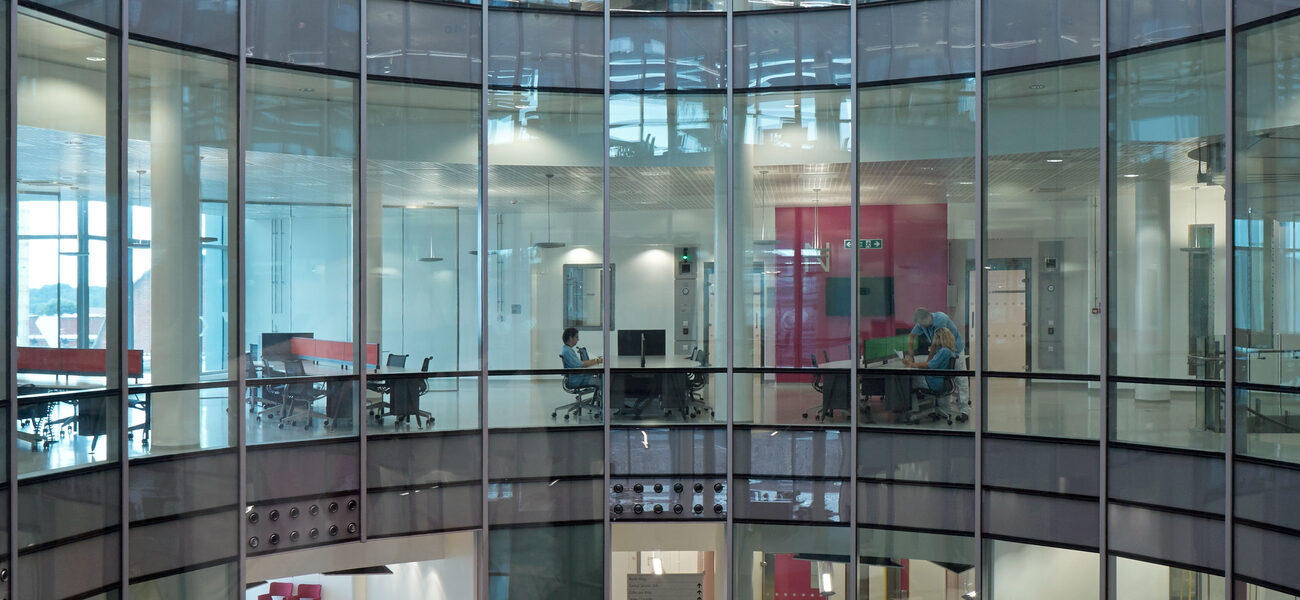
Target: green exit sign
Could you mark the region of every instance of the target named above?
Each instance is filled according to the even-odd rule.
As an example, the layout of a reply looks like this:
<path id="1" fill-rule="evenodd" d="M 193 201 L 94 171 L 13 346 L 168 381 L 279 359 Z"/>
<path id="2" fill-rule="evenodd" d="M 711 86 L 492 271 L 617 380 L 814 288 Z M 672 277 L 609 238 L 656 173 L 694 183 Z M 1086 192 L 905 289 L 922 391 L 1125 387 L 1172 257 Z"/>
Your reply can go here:
<path id="1" fill-rule="evenodd" d="M 865 249 L 876 250 L 883 249 L 884 245 L 883 239 L 861 239 L 857 241 L 859 249 Z M 844 242 L 844 249 L 852 249 L 852 239 L 846 239 Z"/>

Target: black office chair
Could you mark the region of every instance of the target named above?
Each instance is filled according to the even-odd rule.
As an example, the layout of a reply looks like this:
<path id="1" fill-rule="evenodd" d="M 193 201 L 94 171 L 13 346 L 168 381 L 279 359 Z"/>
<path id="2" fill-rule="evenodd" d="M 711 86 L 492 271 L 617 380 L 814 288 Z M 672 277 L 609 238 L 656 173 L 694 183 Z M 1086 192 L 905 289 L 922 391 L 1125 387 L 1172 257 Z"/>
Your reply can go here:
<path id="1" fill-rule="evenodd" d="M 913 390 L 913 397 L 912 406 L 907 416 L 907 423 L 918 424 L 926 417 L 933 423 L 944 419 L 950 426 L 953 422 L 955 416 L 944 406 L 956 392 L 955 376 L 944 376 L 942 388 L 937 391 L 932 390 L 927 386 L 920 386 Z"/>
<path id="2" fill-rule="evenodd" d="M 326 396 L 325 391 L 318 389 L 313 382 L 292 382 L 285 385 L 282 417 L 278 426 L 283 429 L 286 424 L 295 426 L 301 421 L 304 425 L 304 429 L 310 429 L 315 418 L 321 419 L 324 425 L 328 428 L 330 423 L 330 417 L 313 409 L 314 402 Z M 285 375 L 291 377 L 300 377 L 307 376 L 301 360 L 285 361 Z"/>
<path id="3" fill-rule="evenodd" d="M 431 426 L 433 422 L 433 418 L 430 412 L 419 409 L 419 400 L 428 390 L 428 381 L 424 378 L 416 379 L 400 379 L 392 382 L 390 395 L 391 413 L 395 418 L 395 425 L 408 425 L 412 416 L 416 417 L 417 428 L 424 429 L 426 421 Z M 427 372 L 432 357 L 426 357 L 423 361 L 420 372 Z"/>
<path id="4" fill-rule="evenodd" d="M 708 386 L 709 374 L 700 372 L 692 372 L 687 374 L 688 390 L 688 402 L 687 409 L 691 418 L 696 417 L 706 411 L 712 416 L 716 416 L 713 408 L 703 397 L 703 390 Z M 708 366 L 708 355 L 701 349 L 697 347 L 691 353 L 690 360 L 697 362 L 701 368 Z"/>
<path id="5" fill-rule="evenodd" d="M 390 353 L 386 360 L 385 367 L 393 367 L 404 368 L 409 355 L 410 354 L 394 354 Z"/>
<path id="6" fill-rule="evenodd" d="M 814 413 L 816 420 L 821 421 L 823 418 L 823 409 L 824 402 L 810 406 L 803 411 L 802 418 L 807 419 L 810 413 Z M 823 375 L 819 373 L 814 373 L 811 385 L 813 389 L 818 393 L 819 398 L 824 391 L 824 382 Z M 815 369 L 819 367 L 817 360 L 814 353 L 810 353 L 809 357 L 811 365 Z"/>
<path id="7" fill-rule="evenodd" d="M 591 384 L 573 384 L 569 375 L 561 376 L 561 383 L 563 391 L 574 396 L 574 401 L 559 407 L 552 413 L 552 419 L 558 418 L 559 412 L 564 411 L 564 420 L 568 420 L 574 412 L 581 419 L 583 408 L 590 409 L 594 418 L 600 419 L 601 400 L 597 398 L 598 387 Z M 587 394 L 592 394 L 591 398 L 583 398 Z M 581 351 L 585 353 L 585 348 Z"/>

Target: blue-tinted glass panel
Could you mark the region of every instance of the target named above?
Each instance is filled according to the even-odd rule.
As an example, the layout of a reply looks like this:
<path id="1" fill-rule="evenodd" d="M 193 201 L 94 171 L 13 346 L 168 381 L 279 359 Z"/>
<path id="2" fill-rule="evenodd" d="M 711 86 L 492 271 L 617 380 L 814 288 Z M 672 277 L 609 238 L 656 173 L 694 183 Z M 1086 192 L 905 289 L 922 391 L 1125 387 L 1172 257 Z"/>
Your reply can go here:
<path id="1" fill-rule="evenodd" d="M 246 53 L 249 57 L 287 64 L 320 67 L 354 72 L 359 69 L 360 13 L 358 0 L 247 0 L 247 44 Z"/>
<path id="2" fill-rule="evenodd" d="M 724 18 L 688 17 L 620 17 L 612 18 L 610 48 L 611 88 L 615 90 L 666 90 L 715 89 L 724 87 L 726 75 L 725 22 Z"/>
<path id="3" fill-rule="evenodd" d="M 475 7 L 413 2 L 402 0 L 372 0 L 368 5 L 368 39 L 367 58 L 369 74 L 444 81 L 478 83 L 481 77 L 481 9 Z"/>
<path id="4" fill-rule="evenodd" d="M 491 11 L 489 20 L 490 43 L 488 83 L 493 86 L 533 88 L 542 87 L 603 89 L 603 20 L 597 15 L 551 12 Z"/>
<path id="5" fill-rule="evenodd" d="M 1099 11 L 1095 3 L 1066 0 L 988 0 L 984 10 L 985 28 L 985 69 L 995 69 L 1096 55 L 1100 44 Z"/>
<path id="6" fill-rule="evenodd" d="M 1107 27 L 1110 52 L 1181 39 L 1223 29 L 1225 16 L 1224 0 L 1117 0 L 1110 3 Z"/>
<path id="7" fill-rule="evenodd" d="M 129 25 L 131 36 L 142 35 L 232 54 L 238 52 L 238 0 L 132 0 Z"/>
<path id="8" fill-rule="evenodd" d="M 734 52 L 736 88 L 750 88 L 800 86 L 849 85 L 850 49 L 848 11 L 823 10 L 777 14 L 747 14 L 734 17 Z"/>
<path id="9" fill-rule="evenodd" d="M 859 81 L 877 81 L 937 76 L 974 71 L 974 0 L 924 0 L 879 7 L 863 7 L 859 12 L 859 54 L 858 75 Z"/>

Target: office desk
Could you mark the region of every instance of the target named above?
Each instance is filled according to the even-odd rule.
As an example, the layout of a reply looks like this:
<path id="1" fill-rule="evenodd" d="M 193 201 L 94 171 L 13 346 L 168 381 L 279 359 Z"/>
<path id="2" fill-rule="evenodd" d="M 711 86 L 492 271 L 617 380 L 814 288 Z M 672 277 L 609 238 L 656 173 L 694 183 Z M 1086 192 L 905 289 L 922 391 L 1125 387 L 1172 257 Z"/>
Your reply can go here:
<path id="1" fill-rule="evenodd" d="M 911 369 L 898 358 L 892 358 L 870 363 L 865 368 L 901 371 L 898 375 L 871 373 L 859 373 L 860 393 L 863 398 L 878 396 L 884 398 L 884 408 L 890 412 L 910 409 L 913 377 L 903 372 Z M 848 373 L 829 373 L 822 375 L 823 386 L 822 393 L 823 400 L 822 409 L 824 415 L 834 410 L 849 410 L 851 393 Z M 822 367 L 829 369 L 849 369 L 851 362 L 847 360 L 825 362 Z M 917 356 L 916 359 L 927 360 L 927 356 Z"/>
<path id="2" fill-rule="evenodd" d="M 607 387 L 611 405 L 619 414 L 628 415 L 629 408 L 633 416 L 639 417 L 652 400 L 658 400 L 663 411 L 677 411 L 685 421 L 691 405 L 689 374 L 686 370 L 703 368 L 698 363 L 685 357 L 671 356 L 646 356 L 644 369 L 655 369 L 661 372 L 611 372 L 611 383 Z M 641 369 L 641 356 L 617 356 L 609 358 L 611 369 Z M 628 400 L 633 400 L 635 404 L 629 405 Z"/>

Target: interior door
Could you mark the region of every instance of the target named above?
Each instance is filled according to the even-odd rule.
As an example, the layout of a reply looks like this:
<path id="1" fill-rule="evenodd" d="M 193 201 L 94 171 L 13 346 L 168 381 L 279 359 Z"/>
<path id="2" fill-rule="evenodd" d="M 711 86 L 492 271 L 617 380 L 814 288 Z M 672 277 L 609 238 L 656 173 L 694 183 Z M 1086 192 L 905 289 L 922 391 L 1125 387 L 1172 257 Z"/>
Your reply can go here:
<path id="1" fill-rule="evenodd" d="M 1027 350 L 1027 328 L 1028 324 L 1026 286 L 1026 270 L 988 270 L 987 316 L 988 352 L 986 361 L 988 370 L 995 371 L 1023 372 L 1029 369 Z"/>

